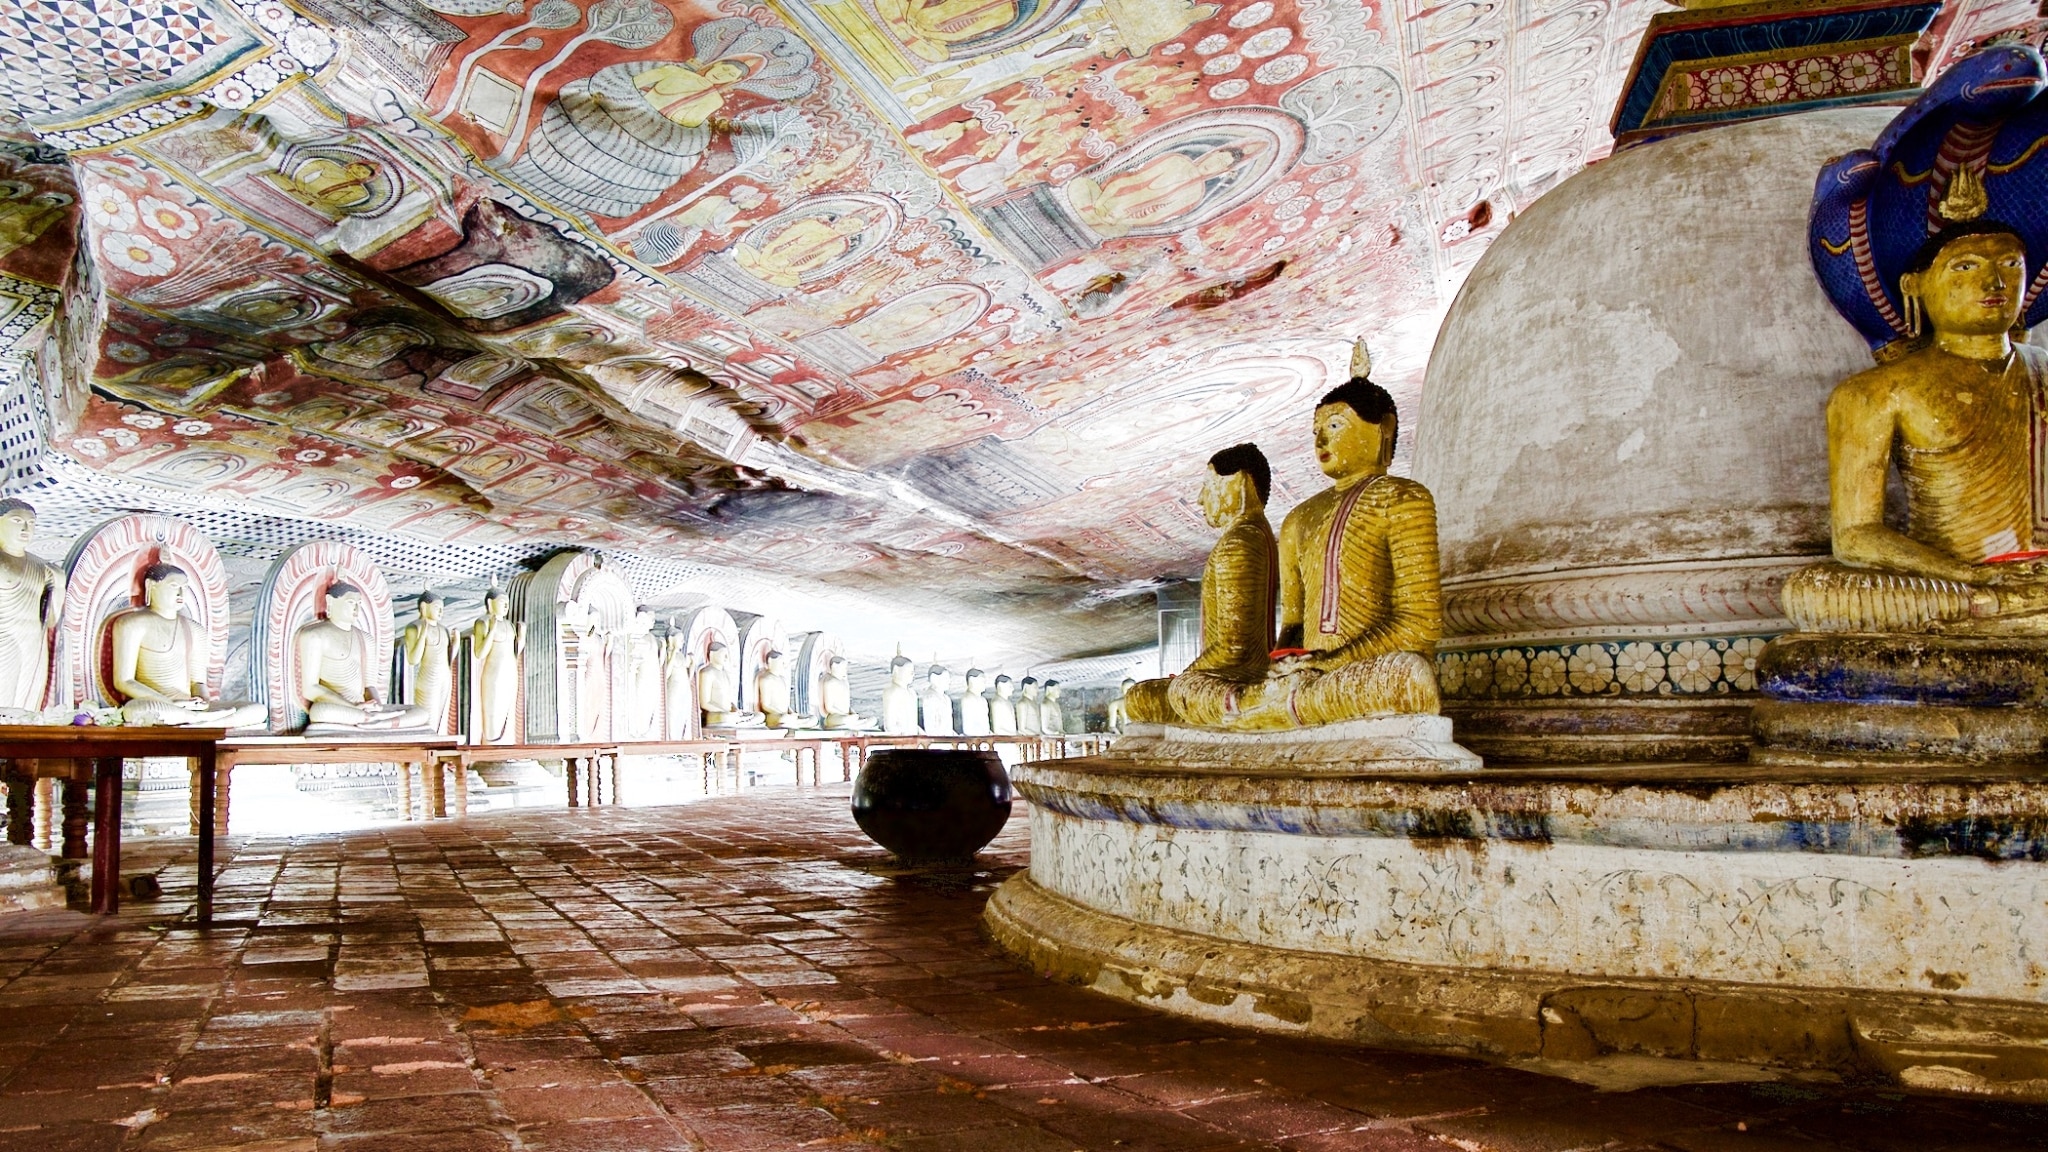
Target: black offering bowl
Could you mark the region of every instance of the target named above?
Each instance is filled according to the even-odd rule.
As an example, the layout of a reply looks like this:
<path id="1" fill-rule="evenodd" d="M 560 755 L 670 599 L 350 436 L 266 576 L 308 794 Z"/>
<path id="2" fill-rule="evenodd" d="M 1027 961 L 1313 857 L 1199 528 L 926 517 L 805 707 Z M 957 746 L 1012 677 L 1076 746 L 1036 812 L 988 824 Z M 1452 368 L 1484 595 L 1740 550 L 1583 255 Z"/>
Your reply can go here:
<path id="1" fill-rule="evenodd" d="M 854 784 L 851 799 L 852 816 L 866 835 L 908 864 L 967 862 L 1000 832 L 1012 811 L 1012 786 L 997 754 L 993 751 L 887 748 L 871 752 Z"/>

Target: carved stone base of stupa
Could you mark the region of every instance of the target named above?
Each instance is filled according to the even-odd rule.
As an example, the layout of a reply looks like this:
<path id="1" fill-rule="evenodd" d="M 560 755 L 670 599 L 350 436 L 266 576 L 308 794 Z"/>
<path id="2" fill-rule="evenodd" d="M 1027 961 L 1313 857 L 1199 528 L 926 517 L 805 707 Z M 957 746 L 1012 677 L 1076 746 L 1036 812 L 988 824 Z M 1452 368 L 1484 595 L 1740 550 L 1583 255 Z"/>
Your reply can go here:
<path id="1" fill-rule="evenodd" d="M 1339 1040 L 1467 1053 L 1506 1060 L 1597 1061 L 1616 1054 L 1782 1067 L 1889 1081 L 1903 1087 L 2048 1102 L 2048 971 L 2031 954 L 2048 933 L 2048 785 L 2026 764 L 1901 768 L 1880 762 L 1816 769 L 1723 764 L 1497 766 L 1466 773 L 1182 770 L 1105 756 L 1030 762 L 1011 769 L 1014 789 L 1030 803 L 1031 861 L 990 899 L 984 919 L 996 942 L 1036 971 L 1150 1008 L 1216 1023 Z"/>
<path id="2" fill-rule="evenodd" d="M 1846 759 L 1865 764 L 1880 761 L 1907 763 L 2031 760 L 2048 755 L 2048 643 L 2027 639 L 1947 636 L 1793 633 L 1772 641 L 1759 660 L 1758 677 L 1764 697 L 1752 711 L 1752 721 L 1758 744 L 1750 753 L 1753 763 L 1826 764 Z"/>
<path id="3" fill-rule="evenodd" d="M 1111 759 L 1194 769 L 1258 771 L 1466 771 L 1481 768 L 1481 758 L 1452 740 L 1452 720 L 1440 715 L 1396 714 L 1341 722 L 1312 728 L 1253 732 L 1234 732 L 1175 725 L 1131 722 L 1107 754 Z"/>

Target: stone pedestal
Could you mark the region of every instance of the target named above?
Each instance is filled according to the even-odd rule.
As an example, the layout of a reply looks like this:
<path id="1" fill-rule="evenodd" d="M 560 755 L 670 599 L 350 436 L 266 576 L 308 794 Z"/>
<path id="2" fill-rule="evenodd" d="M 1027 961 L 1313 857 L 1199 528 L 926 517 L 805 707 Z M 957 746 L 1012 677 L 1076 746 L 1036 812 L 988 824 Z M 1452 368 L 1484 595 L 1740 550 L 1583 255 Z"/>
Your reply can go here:
<path id="1" fill-rule="evenodd" d="M 1757 744 L 1750 759 L 1770 763 L 1909 763 L 1994 761 L 2039 762 L 2048 752 L 2048 643 L 2030 639 L 1933 635 L 1873 635 L 1798 632 L 1779 637 L 1764 652 L 1758 668 L 1763 697 L 1752 714 Z"/>
<path id="2" fill-rule="evenodd" d="M 47 852 L 26 845 L 0 844 L 0 914 L 49 908 L 63 908 L 66 903 L 66 895 Z"/>
<path id="3" fill-rule="evenodd" d="M 1452 741 L 1452 720 L 1436 715 L 1392 715 L 1341 722 L 1312 728 L 1264 732 L 1225 732 L 1192 727 L 1130 722 L 1108 755 L 1117 760 L 1204 770 L 1267 770 L 1283 767 L 1309 772 L 1473 770 L 1481 766 L 1480 758 Z"/>
<path id="4" fill-rule="evenodd" d="M 1041 971 L 1168 1012 L 1272 1030 L 1514 1058 L 1589 1059 L 1616 1052 L 1886 1076 L 1908 1086 L 2048 1100 L 2048 970 L 2036 958 L 2048 930 L 2048 783 L 2020 770 L 1839 767 L 1786 770 L 1740 765 L 1521 768 L 1441 772 L 1182 772 L 1100 758 L 1019 765 L 1012 779 L 1032 807 L 1032 867 L 1000 888 L 986 915 L 997 940 Z"/>

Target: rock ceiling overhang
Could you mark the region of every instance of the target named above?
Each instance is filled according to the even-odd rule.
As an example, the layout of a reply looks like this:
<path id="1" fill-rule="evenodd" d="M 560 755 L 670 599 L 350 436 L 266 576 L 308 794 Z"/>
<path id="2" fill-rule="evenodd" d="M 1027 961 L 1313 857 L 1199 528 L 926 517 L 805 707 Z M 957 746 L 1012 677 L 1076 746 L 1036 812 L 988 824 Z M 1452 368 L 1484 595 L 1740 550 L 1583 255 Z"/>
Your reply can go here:
<path id="1" fill-rule="evenodd" d="M 1191 498 L 1206 453 L 1254 437 L 1275 456 L 1282 504 L 1317 479 L 1294 431 L 1360 334 L 1376 341 L 1384 378 L 1409 408 L 1440 310 L 1492 235 L 1529 200 L 1607 150 L 1606 114 L 1656 0 L 1464 0 L 1384 6 L 1353 0 L 820 0 L 759 5 L 678 0 L 18 0 L 0 9 L 0 102 L 27 123 L 0 143 L 0 338 L 40 383 L 56 449 L 109 476 L 414 538 L 482 545 L 543 540 L 681 557 L 984 611 L 1043 610 L 1197 569 L 1209 538 Z M 1944 12 L 1931 53 L 2031 19 L 2031 4 L 1964 3 Z M 1103 647 L 1144 637 L 1149 616 L 1132 610 L 1085 634 Z"/>

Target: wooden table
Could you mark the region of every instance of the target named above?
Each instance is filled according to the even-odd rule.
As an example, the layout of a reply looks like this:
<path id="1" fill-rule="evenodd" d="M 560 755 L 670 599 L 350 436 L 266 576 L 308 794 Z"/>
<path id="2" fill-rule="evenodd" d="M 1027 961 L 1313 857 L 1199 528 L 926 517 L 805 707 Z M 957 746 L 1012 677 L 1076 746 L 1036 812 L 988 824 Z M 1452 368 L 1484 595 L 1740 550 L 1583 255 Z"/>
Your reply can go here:
<path id="1" fill-rule="evenodd" d="M 217 786 L 202 782 L 201 786 L 208 795 L 217 795 L 217 803 L 201 800 L 199 788 L 194 792 L 193 823 L 204 834 L 226 835 L 229 821 L 232 769 L 242 765 L 286 765 L 352 763 L 396 763 L 406 775 L 408 789 L 411 769 L 418 765 L 432 816 L 447 816 L 445 785 L 438 757 L 461 746 L 460 738 L 452 736 L 429 736 L 351 741 L 298 736 L 240 737 L 221 742 L 216 762 Z M 458 807 L 465 807 L 466 774 L 458 773 Z"/>
<path id="2" fill-rule="evenodd" d="M 124 759 L 160 756 L 193 760 L 196 806 L 201 813 L 211 813 L 216 799 L 216 772 L 224 729 L 164 726 L 108 727 L 0 725 L 0 758 L 37 761 L 36 775 L 57 775 L 41 769 L 44 761 L 72 762 L 62 777 L 66 782 L 67 806 L 74 785 L 81 789 L 89 779 L 94 788 L 91 906 L 94 913 L 109 914 L 118 911 L 120 879 L 121 774 Z M 203 818 L 198 827 L 197 897 L 196 918 L 201 923 L 211 923 L 214 887 L 215 823 Z M 76 768 L 77 762 L 91 762 L 91 770 Z"/>
<path id="3" fill-rule="evenodd" d="M 466 780 L 468 769 L 475 763 L 518 760 L 561 760 L 564 764 L 568 807 L 579 807 L 579 777 L 586 779 L 589 802 L 593 806 L 602 802 L 599 769 L 604 762 L 610 761 L 614 804 L 617 800 L 619 781 L 617 758 L 620 746 L 617 742 L 577 742 L 542 744 L 494 744 L 466 745 L 441 754 L 442 759 L 456 764 L 465 802 L 459 810 L 466 815 Z"/>
<path id="4" fill-rule="evenodd" d="M 697 756 L 701 758 L 704 775 L 704 790 L 708 796 L 715 788 L 722 792 L 727 776 L 731 779 L 734 791 L 738 791 L 741 752 L 738 743 L 727 739 L 713 737 L 695 739 L 627 742 L 616 746 L 623 754 L 639 756 Z M 614 795 L 616 800 L 618 789 L 615 778 Z"/>

